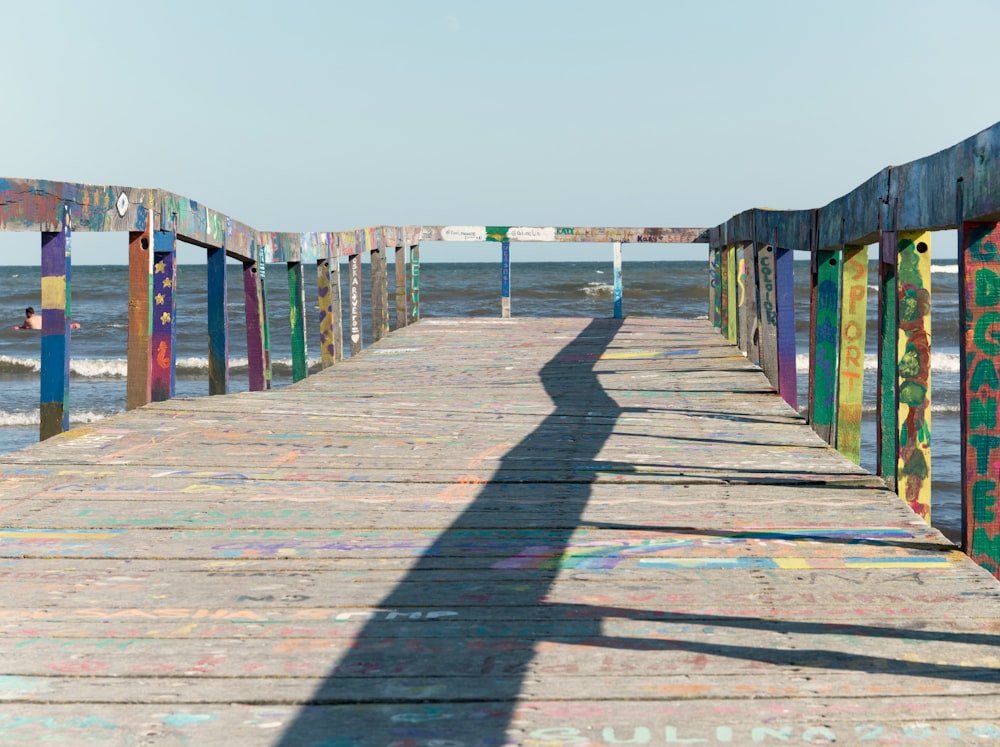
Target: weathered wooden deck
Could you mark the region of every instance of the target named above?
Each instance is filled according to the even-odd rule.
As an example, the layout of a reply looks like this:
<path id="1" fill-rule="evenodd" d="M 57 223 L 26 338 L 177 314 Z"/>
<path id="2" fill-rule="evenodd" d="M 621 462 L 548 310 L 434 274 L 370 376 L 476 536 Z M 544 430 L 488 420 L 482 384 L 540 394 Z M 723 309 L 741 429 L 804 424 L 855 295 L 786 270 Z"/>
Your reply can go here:
<path id="1" fill-rule="evenodd" d="M 820 440 L 756 370 L 706 322 L 666 320 L 463 320 L 422 320 L 345 363 L 282 391 L 162 402 L 0 458 L 3 592 L 0 606 L 0 742 L 46 740 L 64 744 L 410 746 L 840 743 L 947 744 L 1000 742 L 1000 584 L 917 518 L 900 499 Z"/>

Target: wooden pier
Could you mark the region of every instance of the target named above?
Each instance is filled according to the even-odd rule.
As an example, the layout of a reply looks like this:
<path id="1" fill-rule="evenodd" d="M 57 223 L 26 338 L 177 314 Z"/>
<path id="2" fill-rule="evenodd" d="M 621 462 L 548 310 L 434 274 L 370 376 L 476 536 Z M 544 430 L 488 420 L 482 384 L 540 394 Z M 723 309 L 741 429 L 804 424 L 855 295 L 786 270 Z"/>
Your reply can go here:
<path id="1" fill-rule="evenodd" d="M 1000 584 L 916 515 L 895 493 L 828 445 L 777 393 L 762 371 L 704 320 L 625 319 L 424 320 L 393 333 L 359 355 L 285 389 L 154 403 L 0 458 L 3 592 L 0 610 L 0 741 L 68 744 L 482 747 L 495 745 L 930 744 L 1000 743 Z"/>

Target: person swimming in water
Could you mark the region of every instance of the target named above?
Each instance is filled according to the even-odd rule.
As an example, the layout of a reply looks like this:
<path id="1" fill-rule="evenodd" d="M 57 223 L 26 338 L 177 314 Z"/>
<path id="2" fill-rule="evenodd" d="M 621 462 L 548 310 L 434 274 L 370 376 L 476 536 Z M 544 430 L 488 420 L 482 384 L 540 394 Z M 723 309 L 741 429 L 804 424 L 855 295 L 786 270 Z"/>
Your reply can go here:
<path id="1" fill-rule="evenodd" d="M 19 329 L 41 330 L 42 326 L 42 320 L 41 315 L 36 315 L 33 308 L 29 306 L 25 310 L 25 319 Z"/>

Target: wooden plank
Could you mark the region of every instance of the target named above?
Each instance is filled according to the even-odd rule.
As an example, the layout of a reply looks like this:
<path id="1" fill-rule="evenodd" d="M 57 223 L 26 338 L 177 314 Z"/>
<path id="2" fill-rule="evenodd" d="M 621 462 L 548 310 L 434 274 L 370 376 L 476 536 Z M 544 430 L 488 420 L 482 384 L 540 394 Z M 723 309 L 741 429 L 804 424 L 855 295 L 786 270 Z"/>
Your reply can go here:
<path id="1" fill-rule="evenodd" d="M 40 412 L 40 439 L 44 440 L 69 429 L 69 375 L 71 323 L 71 237 L 69 208 L 62 210 L 62 230 L 41 233 L 41 276 L 42 320 L 40 353 L 41 381 Z"/>
<path id="2" fill-rule="evenodd" d="M 395 247 L 394 262 L 395 330 L 409 325 L 408 299 L 406 253 L 406 247 L 401 244 Z"/>
<path id="3" fill-rule="evenodd" d="M 225 394 L 229 392 L 229 336 L 228 313 L 228 289 L 226 265 L 226 251 L 224 247 L 207 249 L 207 307 L 209 395 Z"/>
<path id="4" fill-rule="evenodd" d="M 353 254 L 348 257 L 348 266 L 349 274 L 348 278 L 349 294 L 349 340 L 351 357 L 356 356 L 363 348 L 362 327 L 361 291 L 362 277 L 361 254 Z"/>
<path id="5" fill-rule="evenodd" d="M 882 230 L 879 241 L 879 336 L 876 412 L 878 426 L 876 430 L 877 446 L 877 472 L 892 489 L 896 489 L 897 471 L 898 416 L 897 407 L 897 359 L 899 334 L 897 320 L 897 240 L 895 232 Z"/>
<path id="6" fill-rule="evenodd" d="M 130 410 L 151 402 L 151 385 L 152 363 L 151 348 L 153 289 L 153 239 L 151 230 L 148 226 L 146 230 L 129 232 L 128 342 L 126 388 L 126 409 Z"/>
<path id="7" fill-rule="evenodd" d="M 855 463 L 860 464 L 861 450 L 861 427 L 863 398 L 864 364 L 867 324 L 868 251 L 867 246 L 845 245 L 842 256 L 842 275 L 840 309 L 839 356 L 837 394 L 838 398 L 836 432 L 838 450 Z"/>
<path id="8" fill-rule="evenodd" d="M 586 227 L 490 226 L 424 226 L 419 227 L 418 239 L 434 241 L 480 242 L 484 241 L 549 242 L 622 243 L 678 243 L 687 244 L 708 241 L 704 228 L 649 227 Z"/>
<path id="9" fill-rule="evenodd" d="M 835 443 L 837 414 L 836 410 L 838 373 L 837 369 L 838 359 L 837 355 L 840 285 L 840 253 L 820 249 L 814 254 L 810 326 L 810 363 L 809 382 L 810 402 L 809 419 L 814 430 L 828 443 Z"/>
<path id="10" fill-rule="evenodd" d="M 306 341 L 305 295 L 302 262 L 287 262 L 288 282 L 290 335 L 291 341 L 293 369 L 293 381 L 300 381 L 308 376 L 308 367 Z"/>
<path id="11" fill-rule="evenodd" d="M 897 421 L 899 425 L 897 467 L 898 493 L 916 513 L 929 522 L 931 505 L 931 257 L 929 232 L 899 232 L 898 237 L 897 296 L 899 329 L 897 355 L 898 388 L 897 393 L 898 412 Z"/>
<path id="12" fill-rule="evenodd" d="M 504 241 L 501 245 L 501 318 L 509 319 L 511 315 L 511 307 L 510 266 L 510 241 Z"/>
<path id="13" fill-rule="evenodd" d="M 1000 429 L 998 425 L 996 404 L 1000 399 L 1000 385 L 995 362 L 1000 351 L 994 330 L 1000 318 L 1000 273 L 997 268 L 1000 229 L 996 223 L 966 223 L 959 235 L 959 282 L 962 408 L 962 433 L 967 435 L 962 441 L 962 529 L 963 547 L 975 561 L 996 575 L 1000 575 L 1000 507 L 998 503 L 998 480 L 992 468 L 1000 456 Z"/>

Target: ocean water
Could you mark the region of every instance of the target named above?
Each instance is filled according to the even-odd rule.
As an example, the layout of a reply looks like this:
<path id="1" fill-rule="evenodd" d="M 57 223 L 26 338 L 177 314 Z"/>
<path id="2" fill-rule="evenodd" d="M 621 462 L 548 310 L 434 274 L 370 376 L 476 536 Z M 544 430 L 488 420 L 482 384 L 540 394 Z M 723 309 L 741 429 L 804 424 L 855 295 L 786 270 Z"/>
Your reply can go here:
<path id="1" fill-rule="evenodd" d="M 127 338 L 127 267 L 80 265 L 72 269 L 72 318 L 82 326 L 71 335 L 70 425 L 74 426 L 94 422 L 124 409 Z M 933 523 L 950 537 L 957 538 L 960 526 L 957 266 L 953 260 L 933 263 L 932 376 Z M 26 305 L 41 309 L 39 267 L 0 265 L 0 454 L 37 442 L 40 335 L 11 328 L 22 321 Z M 513 316 L 612 316 L 613 307 L 612 269 L 609 262 L 514 262 L 511 271 L 511 307 Z M 694 318 L 707 316 L 707 265 L 701 261 L 625 262 L 623 268 L 625 315 Z M 423 263 L 421 267 L 421 316 L 427 317 L 500 316 L 500 271 L 498 263 Z M 178 267 L 177 396 L 207 396 L 206 267 L 197 263 Z M 267 296 L 274 388 L 292 383 L 288 317 L 287 278 L 279 264 L 267 267 Z M 871 284 L 869 295 L 862 455 L 862 465 L 874 471 L 877 290 Z M 231 391 L 248 389 L 242 281 L 238 265 L 231 265 L 229 275 Z M 809 313 L 808 262 L 796 262 L 796 317 L 800 407 L 806 400 Z M 311 367 L 317 367 L 319 343 L 314 300 L 306 323 Z M 364 310 L 369 308 L 370 271 L 364 266 Z M 390 265 L 390 324 L 394 324 L 392 302 L 394 272 Z M 312 278 L 306 278 L 307 299 L 315 297 Z M 364 318 L 365 344 L 370 340 L 370 323 Z M 346 314 L 346 267 L 341 282 Z"/>

